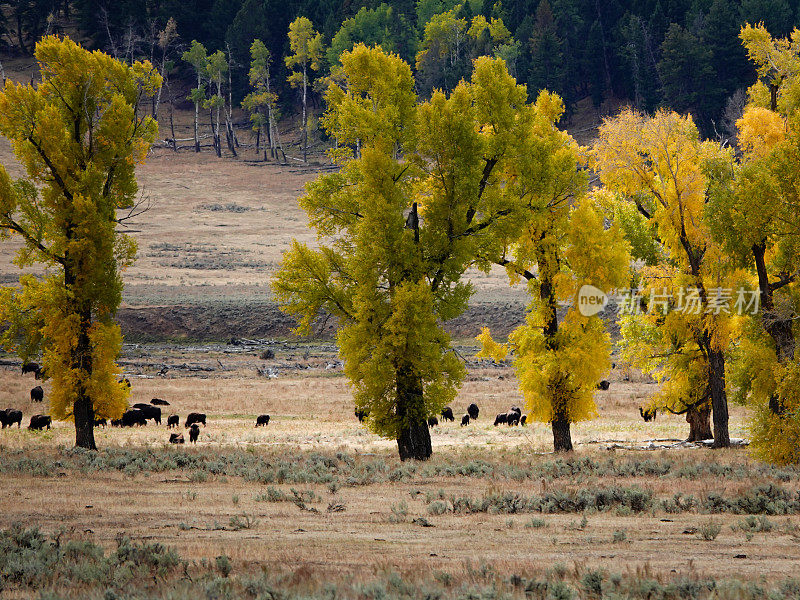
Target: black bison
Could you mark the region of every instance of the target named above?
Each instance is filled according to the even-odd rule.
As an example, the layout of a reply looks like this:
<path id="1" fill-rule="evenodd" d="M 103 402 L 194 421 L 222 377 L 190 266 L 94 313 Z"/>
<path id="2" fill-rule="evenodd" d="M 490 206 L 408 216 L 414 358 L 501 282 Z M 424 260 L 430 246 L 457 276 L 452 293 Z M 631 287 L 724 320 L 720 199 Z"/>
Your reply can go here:
<path id="1" fill-rule="evenodd" d="M 354 412 L 355 416 L 358 418 L 359 422 L 363 422 L 368 416 L 370 411 L 356 408 Z"/>
<path id="2" fill-rule="evenodd" d="M 144 414 L 146 419 L 150 420 L 151 418 L 157 424 L 161 425 L 161 408 L 144 403 L 138 403 L 133 405 L 133 408 L 140 410 Z"/>
<path id="3" fill-rule="evenodd" d="M 206 413 L 198 413 L 192 412 L 194 413 L 189 413 L 185 422 L 185 427 L 189 428 L 192 424 L 201 423 L 206 426 Z"/>
<path id="4" fill-rule="evenodd" d="M 30 390 L 30 395 L 31 401 L 36 402 L 42 402 L 44 397 L 44 392 L 42 386 L 36 386 Z"/>
<path id="5" fill-rule="evenodd" d="M 155 406 L 169 406 L 170 404 L 169 402 L 162 399 L 157 398 L 153 398 L 149 403 Z"/>
<path id="6" fill-rule="evenodd" d="M 500 413 L 496 415 L 496 418 L 494 422 L 494 426 L 498 426 L 500 424 L 506 424 L 507 422 L 507 413 Z"/>
<path id="7" fill-rule="evenodd" d="M 453 412 L 451 408 L 452 407 L 445 407 L 441 412 L 442 420 L 447 421 L 453 422 L 455 419 Z"/>
<path id="8" fill-rule="evenodd" d="M 477 420 L 477 419 L 479 415 L 479 409 L 477 405 L 478 404 L 473 403 L 468 406 L 467 410 L 467 414 L 468 414 L 471 420 Z"/>
<path id="9" fill-rule="evenodd" d="M 644 408 L 640 405 L 639 410 L 642 419 L 646 422 L 655 421 L 657 413 L 657 408 Z"/>
<path id="10" fill-rule="evenodd" d="M 3 430 L 6 426 L 10 427 L 17 422 L 18 428 L 21 427 L 22 415 L 22 411 L 9 408 L 10 409 L 0 410 L 0 420 Z"/>
<path id="11" fill-rule="evenodd" d="M 176 444 L 183 444 L 186 442 L 182 433 L 172 433 L 171 435 L 170 433 L 169 443 Z"/>
<path id="12" fill-rule="evenodd" d="M 193 423 L 189 429 L 189 435 L 191 443 L 196 443 L 200 433 L 200 429 L 196 423 Z"/>
<path id="13" fill-rule="evenodd" d="M 520 407 L 512 407 L 506 414 L 506 423 L 510 426 L 519 425 L 522 415 Z"/>
<path id="14" fill-rule="evenodd" d="M 527 415 L 522 415 L 520 419 L 520 424 L 521 426 L 525 426 L 527 421 Z"/>
<path id="15" fill-rule="evenodd" d="M 42 415 L 38 414 L 31 417 L 30 423 L 28 427 L 29 430 L 42 430 L 45 428 L 50 429 L 52 421 L 50 415 Z"/>
<path id="16" fill-rule="evenodd" d="M 270 418 L 270 416 L 266 414 L 263 414 L 258 416 L 256 422 L 256 427 L 263 426 L 267 426 L 269 422 Z"/>
<path id="17" fill-rule="evenodd" d="M 39 364 L 34 362 L 28 363 L 23 363 L 21 371 L 23 375 L 29 373 L 33 373 L 37 381 L 42 377 L 42 369 Z"/>
<path id="18" fill-rule="evenodd" d="M 124 427 L 143 426 L 147 425 L 147 418 L 143 412 L 136 408 L 128 410 L 122 415 L 121 424 Z"/>
<path id="19" fill-rule="evenodd" d="M 107 424 L 107 419 L 105 418 L 98 418 L 94 420 L 94 427 L 101 427 L 105 428 Z"/>
<path id="20" fill-rule="evenodd" d="M 168 416 L 167 421 L 167 427 L 170 428 L 178 428 L 179 426 L 179 415 L 175 414 Z"/>
<path id="21" fill-rule="evenodd" d="M 121 418 L 119 419 L 112 419 L 110 423 L 112 427 L 121 427 L 122 425 L 122 420 Z"/>
<path id="22" fill-rule="evenodd" d="M 610 382 L 606 380 L 603 380 L 597 384 L 597 389 L 605 391 L 609 389 L 610 385 Z"/>
<path id="23" fill-rule="evenodd" d="M 461 422 L 461 426 L 465 426 L 469 424 L 470 420 L 470 415 L 468 414 L 464 414 L 462 417 Z"/>
<path id="24" fill-rule="evenodd" d="M 439 422 L 437 417 L 431 415 L 428 419 L 428 426 L 431 427 L 438 426 Z"/>

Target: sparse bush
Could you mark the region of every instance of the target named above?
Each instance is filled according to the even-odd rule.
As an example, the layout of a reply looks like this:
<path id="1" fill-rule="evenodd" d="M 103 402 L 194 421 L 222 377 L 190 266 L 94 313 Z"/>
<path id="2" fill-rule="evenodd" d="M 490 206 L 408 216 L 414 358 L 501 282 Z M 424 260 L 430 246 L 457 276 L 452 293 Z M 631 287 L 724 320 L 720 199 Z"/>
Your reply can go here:
<path id="1" fill-rule="evenodd" d="M 436 500 L 428 505 L 427 509 L 430 515 L 440 515 L 446 513 L 448 510 L 448 506 L 446 502 L 440 500 Z"/>
<path id="2" fill-rule="evenodd" d="M 581 576 L 581 587 L 585 594 L 590 598 L 598 598 L 602 597 L 602 585 L 605 575 L 603 571 L 595 569 L 589 569 Z"/>
<path id="3" fill-rule="evenodd" d="M 544 519 L 536 517 L 532 517 L 530 520 L 525 523 L 525 528 L 543 528 L 547 526 L 547 524 Z"/>
<path id="4" fill-rule="evenodd" d="M 226 555 L 220 555 L 215 558 L 215 566 L 217 570 L 222 576 L 227 578 L 230 574 L 232 569 L 230 558 Z"/>
<path id="5" fill-rule="evenodd" d="M 235 531 L 246 529 L 250 529 L 258 524 L 258 521 L 245 514 L 240 515 L 235 515 L 230 519 L 229 523 L 229 527 Z"/>
<path id="6" fill-rule="evenodd" d="M 408 515 L 408 506 L 405 501 L 401 501 L 398 503 L 393 503 L 391 506 L 391 514 L 389 517 L 389 522 L 394 523 L 406 522 Z"/>
<path id="7" fill-rule="evenodd" d="M 624 529 L 620 529 L 614 531 L 612 535 L 612 542 L 619 543 L 623 542 L 627 540 L 627 533 Z"/>
<path id="8" fill-rule="evenodd" d="M 704 540 L 709 541 L 715 540 L 719 534 L 722 528 L 721 524 L 712 519 L 703 522 L 698 528 L 698 536 Z"/>

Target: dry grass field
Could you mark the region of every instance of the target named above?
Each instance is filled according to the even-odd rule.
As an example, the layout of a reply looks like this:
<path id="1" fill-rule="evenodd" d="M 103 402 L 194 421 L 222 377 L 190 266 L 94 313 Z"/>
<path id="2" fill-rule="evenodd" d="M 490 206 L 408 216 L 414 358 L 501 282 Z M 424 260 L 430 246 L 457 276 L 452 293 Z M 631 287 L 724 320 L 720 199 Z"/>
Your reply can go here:
<path id="1" fill-rule="evenodd" d="M 679 416 L 660 416 L 655 423 L 642 423 L 636 410 L 656 389 L 648 379 L 615 368 L 609 391 L 597 391 L 598 419 L 574 426 L 575 456 L 554 457 L 547 426 L 492 427 L 493 416 L 522 401 L 511 368 L 475 362 L 472 339 L 483 323 L 505 333 L 521 320 L 525 292 L 507 285 L 502 271 L 468 274 L 477 290 L 468 314 L 452 326 L 470 371 L 453 411 L 460 416 L 471 401 L 481 406 L 481 419 L 465 428 L 449 422 L 432 429 L 434 459 L 424 464 L 400 464 L 394 443 L 371 434 L 354 418 L 351 395 L 327 329 L 318 340 L 303 343 L 288 337 L 291 324 L 273 305 L 268 282 L 292 238 L 315 243 L 296 201 L 305 184 L 329 166 L 320 154 L 309 165 L 260 163 L 247 147 L 237 159 L 157 147 L 138 173 L 145 212 L 124 224 L 139 244 L 138 262 L 124 274 L 126 287 L 120 319 L 126 338 L 121 364 L 132 383 L 131 404 L 161 397 L 171 403 L 162 413 L 207 412 L 208 422 L 196 446 L 169 447 L 167 426 L 98 429 L 98 457 L 70 450 L 74 435 L 71 423 L 56 423 L 49 432 L 13 428 L 0 431 L 0 533 L 18 524 L 40 528 L 50 548 L 60 548 L 62 538 L 115 551 L 122 533 L 138 543 L 160 543 L 176 548 L 184 567 L 142 579 L 141 598 L 416 597 L 571 597 L 569 589 L 583 597 L 763 597 L 797 572 L 800 561 L 800 470 L 771 468 L 752 459 L 746 449 L 667 448 L 687 436 L 687 425 Z M 58 597 L 117 598 L 124 586 L 116 580 L 92 586 L 75 574 L 57 578 L 47 569 L 38 577 L 0 579 L 1 598 Z M 22 409 L 26 426 L 32 413 L 47 413 L 48 382 L 43 405 L 28 400 L 34 381 L 6 356 L 0 371 L 0 406 Z M 0 283 L 13 284 L 19 273 L 11 262 L 17 241 L 0 244 Z M 228 556 L 236 577 L 259 576 L 275 589 L 270 594 L 239 579 L 227 588 L 217 580 L 228 576 L 222 556 Z M 0 534 L 0 573 L 22 573 L 17 552 Z M 731 437 L 747 438 L 745 409 L 731 407 Z M 20 176 L 7 142 L 0 140 L 0 163 Z M 189 137 L 188 113 L 179 113 L 177 137 Z M 604 575 L 600 595 L 588 583 L 599 568 Z M 271 414 L 268 428 L 254 428 L 256 414 Z M 10 62 L 5 72 L 22 76 L 28 66 Z M 741 582 L 723 589 L 707 583 L 713 580 Z M 800 587 L 785 587 L 777 597 L 788 597 Z M 274 351 L 274 359 L 259 358 L 266 347 Z M 392 583 L 397 573 L 411 588 Z"/>

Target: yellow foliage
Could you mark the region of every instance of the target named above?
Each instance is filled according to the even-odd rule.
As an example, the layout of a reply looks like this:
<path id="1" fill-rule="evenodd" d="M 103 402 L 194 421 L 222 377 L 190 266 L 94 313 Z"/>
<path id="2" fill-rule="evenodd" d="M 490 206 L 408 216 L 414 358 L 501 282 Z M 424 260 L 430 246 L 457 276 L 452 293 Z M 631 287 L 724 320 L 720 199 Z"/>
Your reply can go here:
<path id="1" fill-rule="evenodd" d="M 786 128 L 783 119 L 777 114 L 765 108 L 755 106 L 748 108 L 740 119 L 736 123 L 739 133 L 739 141 L 744 152 L 754 158 L 763 157 L 771 152 L 776 146 L 784 141 L 786 137 Z"/>

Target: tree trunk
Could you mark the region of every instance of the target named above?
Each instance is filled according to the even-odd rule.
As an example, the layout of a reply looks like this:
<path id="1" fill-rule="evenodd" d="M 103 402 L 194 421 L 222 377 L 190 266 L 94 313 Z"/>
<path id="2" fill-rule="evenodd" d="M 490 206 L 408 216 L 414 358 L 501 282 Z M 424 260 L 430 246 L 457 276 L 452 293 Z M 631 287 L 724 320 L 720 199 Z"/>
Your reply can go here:
<path id="1" fill-rule="evenodd" d="M 572 451 L 573 447 L 571 439 L 570 422 L 566 419 L 559 419 L 552 422 L 552 427 L 554 446 L 554 452 L 565 452 Z"/>
<path id="2" fill-rule="evenodd" d="M 716 350 L 712 349 L 709 354 L 710 378 L 714 433 L 714 448 L 730 447 L 729 423 L 727 400 L 725 388 L 725 370 L 724 353 L 720 350 Z"/>
<path id="3" fill-rule="evenodd" d="M 711 425 L 710 416 L 711 418 L 711 408 L 708 404 L 704 404 L 701 408 L 695 407 L 689 408 L 686 413 L 686 420 L 690 427 L 689 437 L 687 441 L 692 442 L 696 442 L 712 438 Z"/>
<path id="4" fill-rule="evenodd" d="M 199 102 L 195 102 L 194 134 L 195 153 L 200 153 L 199 132 Z M 198 74 L 197 87 L 199 91 L 201 84 L 201 79 L 199 69 Z"/>
<path id="5" fill-rule="evenodd" d="M 307 162 L 307 87 L 306 66 L 304 63 L 303 68 L 303 87 L 302 110 L 302 125 L 303 129 L 302 134 L 303 158 L 303 163 Z"/>
<path id="6" fill-rule="evenodd" d="M 402 367 L 397 370 L 397 394 L 398 398 L 397 415 L 403 423 L 397 440 L 399 455 L 401 459 L 427 460 L 432 454 L 432 448 L 430 434 L 425 415 L 422 380 L 409 367 Z"/>
<path id="7" fill-rule="evenodd" d="M 92 351 L 89 333 L 92 321 L 92 315 L 90 306 L 77 304 L 74 300 L 69 302 L 69 313 L 79 316 L 79 329 L 77 342 L 71 352 L 70 361 L 70 368 L 82 373 L 83 382 L 79 385 L 76 398 L 73 405 L 73 416 L 76 432 L 76 446 L 92 450 L 97 450 L 93 434 L 94 422 L 94 414 L 92 400 L 88 393 L 85 382 L 92 376 Z M 80 265 L 73 264 L 68 253 L 64 271 L 65 288 L 73 294 L 76 283 L 75 273 L 80 270 Z"/>

